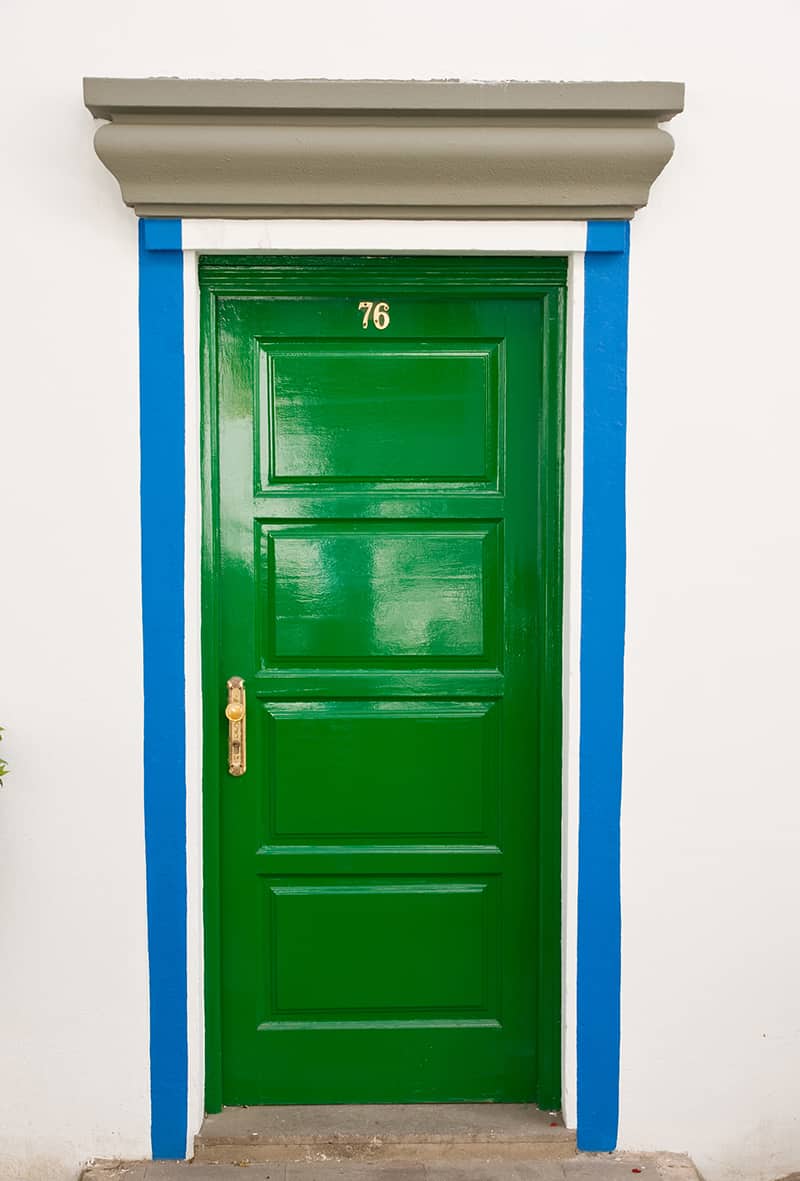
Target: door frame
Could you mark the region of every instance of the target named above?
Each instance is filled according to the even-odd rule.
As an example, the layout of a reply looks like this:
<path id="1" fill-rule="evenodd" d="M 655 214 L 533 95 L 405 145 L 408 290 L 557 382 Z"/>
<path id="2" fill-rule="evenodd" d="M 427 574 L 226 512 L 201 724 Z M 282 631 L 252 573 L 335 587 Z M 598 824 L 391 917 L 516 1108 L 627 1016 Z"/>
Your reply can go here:
<path id="1" fill-rule="evenodd" d="M 568 1127 L 577 1124 L 579 1147 L 600 1150 L 615 1147 L 618 1115 L 620 942 L 619 853 L 625 581 L 625 421 L 627 337 L 628 228 L 627 222 L 348 222 L 322 221 L 282 222 L 160 219 L 140 222 L 140 333 L 142 579 L 145 680 L 145 817 L 151 1032 L 151 1119 L 154 1156 L 186 1156 L 203 1113 L 203 1048 L 201 875 L 200 504 L 197 260 L 199 253 L 413 253 L 566 254 L 571 259 L 568 302 L 564 644 L 562 995 L 563 1106 Z"/>
<path id="2" fill-rule="evenodd" d="M 538 704 L 528 703 L 529 722 L 538 730 L 538 765 L 530 769 L 538 786 L 536 833 L 531 833 L 529 848 L 537 866 L 534 998 L 536 1041 L 536 1101 L 543 1110 L 561 1107 L 561 908 L 562 664 L 563 530 L 566 286 L 553 266 L 548 274 L 546 256 L 528 256 L 504 267 L 504 256 L 492 256 L 490 268 L 473 256 L 433 256 L 445 263 L 438 277 L 418 277 L 428 256 L 418 256 L 420 267 L 406 273 L 396 266 L 387 283 L 391 289 L 418 293 L 468 290 L 475 298 L 530 295 L 543 303 L 542 385 L 544 398 L 537 450 L 536 538 L 538 627 L 533 630 Z M 217 353 L 214 332 L 216 299 L 227 294 L 270 292 L 270 273 L 253 276 L 253 265 L 274 263 L 273 293 L 331 293 L 330 271 L 352 261 L 357 281 L 362 255 L 306 256 L 269 256 L 213 255 L 219 278 L 201 284 L 200 305 L 202 518 L 201 621 L 203 721 L 205 1109 L 210 1113 L 221 1110 L 223 1064 L 221 1002 L 223 966 L 221 947 L 221 806 L 225 782 L 221 778 L 225 671 L 220 661 L 216 587 L 220 582 Z M 381 259 L 381 266 L 391 271 L 396 255 Z"/>

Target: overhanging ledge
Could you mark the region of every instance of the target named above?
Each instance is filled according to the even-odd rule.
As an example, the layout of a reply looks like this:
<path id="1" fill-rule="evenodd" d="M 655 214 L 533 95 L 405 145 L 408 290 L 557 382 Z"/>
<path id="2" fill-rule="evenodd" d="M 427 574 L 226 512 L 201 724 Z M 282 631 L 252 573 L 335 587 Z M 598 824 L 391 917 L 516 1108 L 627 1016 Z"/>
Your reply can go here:
<path id="1" fill-rule="evenodd" d="M 683 110 L 684 85 L 670 82 L 475 83 L 437 82 L 204 80 L 88 78 L 84 80 L 84 103 L 95 117 L 110 120 L 95 134 L 96 153 L 120 183 L 123 200 L 147 217 L 590 219 L 629 218 L 647 202 L 650 187 L 673 153 L 672 137 L 658 126 Z"/>

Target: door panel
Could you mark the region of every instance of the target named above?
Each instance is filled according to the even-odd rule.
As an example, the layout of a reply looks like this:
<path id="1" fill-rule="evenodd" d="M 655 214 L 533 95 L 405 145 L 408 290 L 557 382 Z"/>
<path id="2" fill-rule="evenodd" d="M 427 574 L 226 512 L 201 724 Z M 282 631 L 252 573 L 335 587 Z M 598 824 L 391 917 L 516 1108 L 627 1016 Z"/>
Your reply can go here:
<path id="1" fill-rule="evenodd" d="M 260 388 L 261 429 L 260 433 L 261 471 L 266 474 L 265 488 L 290 482 L 310 483 L 353 482 L 376 485 L 456 482 L 490 484 L 496 480 L 497 450 L 498 344 L 491 342 L 453 342 L 451 348 L 410 343 L 401 347 L 377 342 L 323 342 L 311 340 L 283 344 L 261 343 Z"/>
<path id="2" fill-rule="evenodd" d="M 494 664 L 497 656 L 495 640 L 500 629 L 498 586 L 498 524 L 463 523 L 395 522 L 346 522 L 293 525 L 275 523 L 261 524 L 262 669 L 276 662 L 322 666 L 392 664 L 397 658 L 429 664 L 467 658 L 474 665 Z"/>
<path id="3" fill-rule="evenodd" d="M 450 1021 L 488 1015 L 488 993 L 498 970 L 490 936 L 494 915 L 490 913 L 493 882 L 360 880 L 349 883 L 319 881 L 296 886 L 269 886 L 268 924 L 271 932 L 272 987 L 268 1002 L 269 1016 L 286 1020 L 347 1020 L 365 1026 L 413 1014 L 416 1020 L 446 1019 Z"/>
<path id="4" fill-rule="evenodd" d="M 266 741 L 272 753 L 263 788 L 271 811 L 267 839 L 279 843 L 348 843 L 353 837 L 395 843 L 464 841 L 496 843 L 499 758 L 499 702 L 341 701 L 272 703 L 265 706 L 269 734 Z"/>
<path id="5" fill-rule="evenodd" d="M 548 1099 L 557 1084 L 558 1022 L 557 864 L 559 669 L 561 376 L 564 269 L 563 260 L 335 260 L 203 262 L 209 562 L 205 583 L 207 818 L 215 872 L 207 901 L 220 992 L 209 986 L 209 1015 L 220 1102 L 246 1104 Z M 232 674 L 245 677 L 248 699 L 247 773 L 228 777 L 220 688 Z M 389 325 L 363 328 L 358 303 L 378 294 L 390 307 Z"/>

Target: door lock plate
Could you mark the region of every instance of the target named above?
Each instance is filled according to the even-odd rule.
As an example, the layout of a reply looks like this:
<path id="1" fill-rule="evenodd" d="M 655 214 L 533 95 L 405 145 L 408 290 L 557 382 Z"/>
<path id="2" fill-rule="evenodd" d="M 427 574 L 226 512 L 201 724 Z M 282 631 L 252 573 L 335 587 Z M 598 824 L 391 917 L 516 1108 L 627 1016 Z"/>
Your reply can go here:
<path id="1" fill-rule="evenodd" d="M 228 721 L 228 771 L 233 776 L 242 776 L 246 770 L 246 697 L 244 679 L 235 675 L 227 680 L 227 700 L 225 715 Z"/>

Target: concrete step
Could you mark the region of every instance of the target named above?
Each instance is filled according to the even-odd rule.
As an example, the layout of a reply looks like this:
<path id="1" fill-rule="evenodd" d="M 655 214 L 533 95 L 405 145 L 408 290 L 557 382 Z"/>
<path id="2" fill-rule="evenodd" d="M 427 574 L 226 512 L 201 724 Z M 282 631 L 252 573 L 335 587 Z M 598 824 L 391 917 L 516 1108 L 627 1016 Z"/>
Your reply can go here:
<path id="1" fill-rule="evenodd" d="M 195 1142 L 195 1161 L 222 1164 L 251 1163 L 370 1162 L 417 1163 L 493 1160 L 519 1161 L 564 1159 L 576 1154 L 575 1134 L 564 1127 L 559 1114 L 543 1112 L 532 1104 L 480 1104 L 455 1104 L 312 1106 L 284 1106 L 229 1108 L 207 1117 Z"/>
<path id="2" fill-rule="evenodd" d="M 615 1154 L 582 1154 L 560 1161 L 479 1161 L 411 1163 L 317 1162 L 304 1163 L 218 1164 L 190 1162 L 154 1162 L 97 1164 L 84 1171 L 84 1181 L 701 1181 L 687 1157 L 668 1154 Z"/>

